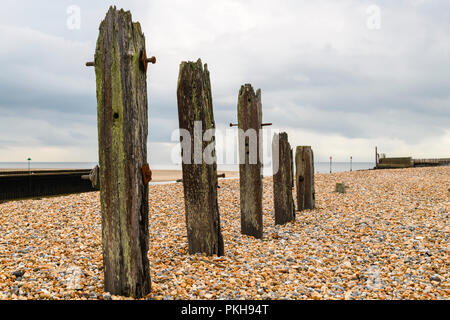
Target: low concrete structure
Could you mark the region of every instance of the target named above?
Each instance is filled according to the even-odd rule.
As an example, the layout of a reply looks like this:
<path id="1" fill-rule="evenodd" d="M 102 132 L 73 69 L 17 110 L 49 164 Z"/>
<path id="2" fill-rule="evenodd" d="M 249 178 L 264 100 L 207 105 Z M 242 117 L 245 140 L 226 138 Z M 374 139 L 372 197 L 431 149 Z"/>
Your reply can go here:
<path id="1" fill-rule="evenodd" d="M 450 158 L 422 159 L 414 159 L 411 157 L 396 157 L 394 158 L 380 157 L 377 164 L 376 169 L 403 168 L 417 167 L 432 166 L 441 166 L 450 165 Z"/>
<path id="2" fill-rule="evenodd" d="M 380 158 L 377 165 L 377 169 L 398 168 L 409 168 L 414 166 L 414 162 L 412 158 L 413 157 L 399 157 L 395 158 Z"/>

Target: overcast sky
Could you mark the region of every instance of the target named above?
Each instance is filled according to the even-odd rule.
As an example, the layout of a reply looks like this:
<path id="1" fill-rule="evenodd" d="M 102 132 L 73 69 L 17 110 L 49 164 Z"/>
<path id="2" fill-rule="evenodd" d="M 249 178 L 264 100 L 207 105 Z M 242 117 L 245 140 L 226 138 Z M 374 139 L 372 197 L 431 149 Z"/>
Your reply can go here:
<path id="1" fill-rule="evenodd" d="M 211 1 L 160 0 L 156 1 L 45 1 L 3 0 L 0 17 L 0 162 L 24 161 L 30 156 L 35 161 L 97 161 L 97 139 L 95 77 L 94 68 L 85 68 L 84 63 L 93 59 L 99 24 L 112 3 L 132 12 L 133 20 L 141 22 L 146 38 L 147 51 L 158 58 L 157 64 L 149 66 L 148 79 L 149 111 L 149 150 L 150 164 L 155 166 L 170 162 L 174 144 L 171 140 L 173 130 L 178 128 L 176 89 L 180 61 L 201 59 L 208 64 L 211 75 L 215 119 L 218 128 L 225 130 L 229 122 L 236 121 L 237 98 L 240 85 L 249 83 L 262 90 L 263 121 L 275 123 L 273 128 L 288 132 L 291 145 L 312 145 L 317 161 L 327 161 L 331 154 L 336 161 L 347 161 L 351 154 L 355 161 L 373 161 L 374 147 L 392 156 L 435 157 L 450 157 L 450 2 L 446 0 L 302 1 L 297 0 Z M 73 28 L 72 14 L 67 11 L 72 4 L 80 8 L 80 28 Z"/>

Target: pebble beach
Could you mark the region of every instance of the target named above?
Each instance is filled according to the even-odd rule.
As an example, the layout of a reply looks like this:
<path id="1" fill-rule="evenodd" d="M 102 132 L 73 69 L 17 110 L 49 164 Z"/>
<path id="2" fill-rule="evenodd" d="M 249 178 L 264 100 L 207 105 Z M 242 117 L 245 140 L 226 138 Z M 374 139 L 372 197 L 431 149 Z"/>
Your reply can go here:
<path id="1" fill-rule="evenodd" d="M 316 209 L 297 212 L 296 221 L 282 226 L 274 226 L 272 182 L 270 177 L 264 178 L 264 238 L 260 240 L 240 234 L 239 179 L 220 179 L 218 193 L 222 231 L 225 245 L 225 255 L 221 257 L 210 257 L 188 254 L 182 184 L 149 185 L 149 252 L 152 292 L 143 299 L 409 299 L 446 300 L 450 298 L 449 220 L 450 206 L 450 167 L 372 170 L 315 175 Z M 98 192 L 67 196 L 0 203 L 0 299 L 126 299 L 103 291 L 103 284 L 100 201 Z M 337 182 L 347 185 L 347 191 L 344 195 L 333 191 Z"/>

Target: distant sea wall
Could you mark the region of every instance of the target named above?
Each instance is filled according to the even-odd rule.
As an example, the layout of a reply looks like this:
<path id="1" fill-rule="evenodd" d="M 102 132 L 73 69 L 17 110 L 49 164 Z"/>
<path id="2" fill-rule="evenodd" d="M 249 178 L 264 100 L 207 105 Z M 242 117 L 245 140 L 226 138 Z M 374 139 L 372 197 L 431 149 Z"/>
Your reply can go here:
<path id="1" fill-rule="evenodd" d="M 377 167 L 378 169 L 401 168 L 421 167 L 430 166 L 442 166 L 450 164 L 450 158 L 430 159 L 414 159 L 411 157 L 397 157 L 395 158 L 380 158 Z"/>
<path id="2" fill-rule="evenodd" d="M 414 162 L 412 158 L 413 157 L 399 157 L 395 158 L 383 158 L 379 159 L 379 162 L 377 168 L 381 169 L 390 168 L 409 168 L 414 166 Z"/>

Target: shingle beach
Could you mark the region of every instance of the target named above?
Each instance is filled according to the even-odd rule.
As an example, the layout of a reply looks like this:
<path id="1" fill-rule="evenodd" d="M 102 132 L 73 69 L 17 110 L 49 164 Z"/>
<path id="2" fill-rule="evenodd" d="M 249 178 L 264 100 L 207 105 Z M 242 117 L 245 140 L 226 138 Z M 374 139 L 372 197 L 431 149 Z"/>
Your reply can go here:
<path id="1" fill-rule="evenodd" d="M 375 170 L 315 175 L 317 210 L 297 212 L 295 223 L 274 227 L 272 178 L 264 178 L 264 238 L 259 240 L 240 234 L 239 179 L 221 180 L 218 192 L 222 231 L 225 244 L 225 254 L 222 258 L 188 254 L 187 245 L 182 184 L 151 185 L 149 193 L 150 204 L 150 247 L 149 254 L 153 292 L 145 299 L 450 299 L 450 261 L 449 257 L 450 167 Z M 0 204 L 0 299 L 123 299 L 103 292 L 103 280 L 101 238 L 101 218 L 99 192 L 33 200 L 15 201 Z M 348 187 L 346 194 L 334 193 L 336 182 L 344 182 Z"/>

